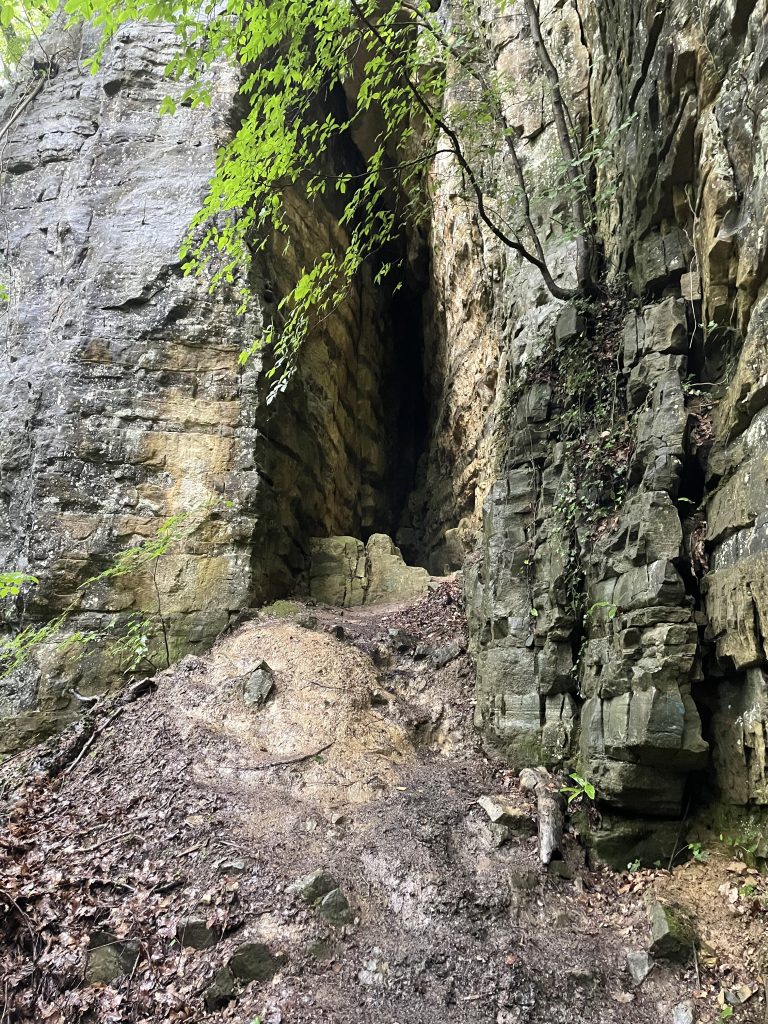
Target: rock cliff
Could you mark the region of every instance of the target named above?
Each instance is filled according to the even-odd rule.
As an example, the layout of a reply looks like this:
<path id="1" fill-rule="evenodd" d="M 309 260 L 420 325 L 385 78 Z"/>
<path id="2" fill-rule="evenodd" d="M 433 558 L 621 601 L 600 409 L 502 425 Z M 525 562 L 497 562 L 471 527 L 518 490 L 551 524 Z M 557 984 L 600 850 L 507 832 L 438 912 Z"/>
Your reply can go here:
<path id="1" fill-rule="evenodd" d="M 408 558 L 438 575 L 466 565 L 465 588 L 477 677 L 476 725 L 511 764 L 575 764 L 596 786 L 606 811 L 639 819 L 679 818 L 702 788 L 728 805 L 759 810 L 768 802 L 766 753 L 768 612 L 766 274 L 766 0 L 628 0 L 543 2 L 544 37 L 562 78 L 574 132 L 594 154 L 594 219 L 604 273 L 597 298 L 564 304 L 551 298 L 538 272 L 489 237 L 461 195 L 451 157 L 440 155 L 432 168 L 433 207 L 429 239 L 409 238 L 405 299 L 396 301 L 364 279 L 344 310 L 308 343 L 291 387 L 267 406 L 263 359 L 240 369 L 237 356 L 296 271 L 338 227 L 333 211 L 287 196 L 295 228 L 290 252 L 273 247 L 249 283 L 255 302 L 243 320 L 232 297 L 182 277 L 177 251 L 188 221 L 202 198 L 216 149 L 237 118 L 235 78 L 220 69 L 212 108 L 156 118 L 171 39 L 158 29 L 130 28 L 115 40 L 97 77 L 84 78 L 77 61 L 95 45 L 87 32 L 56 35 L 58 71 L 12 125 L 3 154 L 1 258 L 11 273 L 11 302 L 1 315 L 0 564 L 36 572 L 45 581 L 25 612 L 40 620 L 66 607 L 81 583 L 172 515 L 205 508 L 199 527 L 149 576 L 91 590 L 77 609 L 77 628 L 94 627 L 161 601 L 173 652 L 210 642 L 237 610 L 292 590 L 307 574 L 311 538 L 392 533 Z M 511 84 L 503 102 L 529 181 L 557 183 L 559 154 L 546 87 L 522 4 L 500 18 L 479 10 L 492 54 Z M 8 748 L 74 712 L 67 686 L 103 687 L 101 663 L 60 664 L 52 652 L 48 662 L 2 684 Z M 574 284 L 574 247 L 556 186 L 534 196 L 533 213 L 553 274 L 564 285 Z"/>

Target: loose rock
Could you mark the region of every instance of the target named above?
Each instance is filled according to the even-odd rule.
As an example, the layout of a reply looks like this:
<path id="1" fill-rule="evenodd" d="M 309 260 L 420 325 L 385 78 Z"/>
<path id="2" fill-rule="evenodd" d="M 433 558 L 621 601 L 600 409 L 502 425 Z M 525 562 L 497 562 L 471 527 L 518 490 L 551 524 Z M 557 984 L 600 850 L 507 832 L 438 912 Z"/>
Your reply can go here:
<path id="1" fill-rule="evenodd" d="M 216 928 L 209 927 L 204 917 L 191 916 L 178 921 L 176 934 L 180 943 L 184 946 L 196 949 L 206 949 L 215 945 L 220 937 L 220 933 Z"/>
<path id="2" fill-rule="evenodd" d="M 268 664 L 263 660 L 244 682 L 243 689 L 243 698 L 246 704 L 255 707 L 263 706 L 268 699 L 275 685 L 274 675 Z"/>
<path id="3" fill-rule="evenodd" d="M 241 945 L 230 960 L 228 965 L 233 977 L 245 982 L 270 980 L 284 961 L 284 957 L 274 956 L 266 944 L 259 942 L 248 942 Z"/>
<path id="4" fill-rule="evenodd" d="M 227 967 L 223 967 L 217 972 L 211 985 L 206 989 L 203 997 L 205 1007 L 208 1012 L 214 1012 L 221 1009 L 229 1003 L 235 994 L 235 980 L 232 971 Z"/>
<path id="5" fill-rule="evenodd" d="M 649 951 L 656 957 L 680 962 L 688 960 L 692 954 L 694 939 L 693 929 L 688 921 L 674 909 L 660 902 L 656 901 L 651 904 L 649 909 L 652 933 L 652 943 Z"/>
<path id="6" fill-rule="evenodd" d="M 351 922 L 353 916 L 349 903 L 341 890 L 337 888 L 327 894 L 321 901 L 318 907 L 318 913 L 330 923 L 334 925 L 340 925 Z"/>
<path id="7" fill-rule="evenodd" d="M 626 956 L 627 966 L 633 981 L 635 985 L 640 985 L 651 971 L 653 963 L 648 953 L 644 951 L 629 951 Z"/>
<path id="8" fill-rule="evenodd" d="M 109 984 L 120 977 L 131 973 L 136 963 L 140 950 L 139 942 L 131 940 L 121 940 L 111 933 L 100 931 L 94 933 L 91 937 L 85 974 L 86 984 Z"/>

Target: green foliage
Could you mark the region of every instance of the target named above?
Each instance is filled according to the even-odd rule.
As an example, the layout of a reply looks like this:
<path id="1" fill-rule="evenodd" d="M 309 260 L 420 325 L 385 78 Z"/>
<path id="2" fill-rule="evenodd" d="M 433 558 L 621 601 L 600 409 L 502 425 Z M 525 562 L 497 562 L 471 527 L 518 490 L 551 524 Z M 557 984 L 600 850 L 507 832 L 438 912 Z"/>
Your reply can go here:
<path id="1" fill-rule="evenodd" d="M 471 0 L 455 0 L 449 22 L 432 9 L 431 0 L 265 0 L 207 0 L 201 5 L 189 5 L 186 0 L 66 0 L 65 9 L 73 20 L 89 20 L 102 31 L 101 43 L 89 65 L 96 71 L 107 43 L 128 21 L 163 21 L 175 28 L 179 49 L 165 71 L 179 85 L 159 106 L 162 114 L 173 114 L 181 105 L 210 104 L 217 65 L 223 62 L 240 66 L 244 115 L 232 139 L 220 150 L 208 193 L 181 249 L 185 272 L 203 276 L 212 289 L 223 284 L 239 288 L 244 313 L 250 300 L 249 277 L 255 255 L 281 237 L 291 246 L 291 192 L 312 201 L 322 196 L 336 212 L 342 230 L 310 265 L 302 266 L 293 287 L 279 299 L 276 314 L 242 355 L 243 362 L 265 346 L 273 346 L 271 398 L 284 387 L 303 339 L 322 325 L 347 298 L 358 273 L 366 263 L 379 283 L 396 268 L 403 224 L 417 224 L 427 211 L 425 173 L 439 147 L 456 157 L 456 192 L 469 196 L 485 225 L 502 241 L 538 267 L 553 294 L 563 293 L 550 276 L 528 209 L 528 188 L 515 153 L 516 129 L 506 121 L 504 96 L 521 88 L 501 73 L 481 15 Z M 592 164 L 609 145 L 590 137 L 586 150 L 574 160 L 566 153 L 567 173 L 556 177 L 588 193 Z M 364 137 L 360 172 L 340 168 L 338 153 L 356 137 Z M 489 16 L 503 18 L 512 0 L 494 0 Z M 447 82 L 451 87 L 450 103 L 443 103 Z"/>
<path id="2" fill-rule="evenodd" d="M 720 833 L 719 837 L 720 841 L 730 849 L 737 858 L 747 863 L 752 863 L 755 861 L 757 852 L 761 844 L 761 836 L 759 835 L 753 838 L 742 835 L 733 835 Z"/>
<path id="3" fill-rule="evenodd" d="M 687 848 L 696 862 L 705 863 L 709 860 L 709 855 L 700 842 L 694 842 L 687 845 Z"/>
<path id="4" fill-rule="evenodd" d="M 567 801 L 569 806 L 574 802 L 584 797 L 590 800 L 594 800 L 596 793 L 594 785 L 582 776 L 576 773 L 571 773 L 569 777 L 573 781 L 573 785 L 569 786 L 563 786 L 560 792 L 567 796 Z"/>
<path id="5" fill-rule="evenodd" d="M 734 1011 L 733 1007 L 728 1005 L 723 1007 L 720 1012 L 719 1016 L 722 1021 L 727 1020 L 734 1016 Z"/>
<path id="6" fill-rule="evenodd" d="M 58 6 L 55 0 L 0 0 L 0 83 L 11 78 L 17 64 L 32 41 L 39 38 L 48 21 Z M 2 299 L 2 289 L 0 285 L 0 299 Z"/>
<path id="7" fill-rule="evenodd" d="M 18 596 L 22 591 L 25 586 L 37 586 L 39 582 L 38 578 L 32 575 L 20 572 L 0 572 L 0 600 Z"/>
<path id="8" fill-rule="evenodd" d="M 239 64 L 244 75 L 240 90 L 248 109 L 233 139 L 220 150 L 210 188 L 182 249 L 185 272 L 204 275 L 212 288 L 223 283 L 241 286 L 244 309 L 248 301 L 248 274 L 254 255 L 280 235 L 289 243 L 291 225 L 285 193 L 294 188 L 311 199 L 332 193 L 341 207 L 340 224 L 346 233 L 302 271 L 292 291 L 279 301 L 279 322 L 266 326 L 262 336 L 243 354 L 243 359 L 267 344 L 275 345 L 275 375 L 288 368 L 302 340 L 343 302 L 358 271 L 396 237 L 403 219 L 417 212 L 422 192 L 419 183 L 428 153 L 422 145 L 413 162 L 398 159 L 415 139 L 413 82 L 424 95 L 440 96 L 443 88 L 443 70 L 434 57 L 434 37 L 415 40 L 415 19 L 440 27 L 426 0 L 383 9 L 377 0 L 230 0 L 193 7 L 182 0 L 67 0 L 66 9 L 73 19 L 89 19 L 103 31 L 101 47 L 89 65 L 96 70 L 108 40 L 127 22 L 141 19 L 170 22 L 179 37 L 179 49 L 166 70 L 169 77 L 183 84 L 181 99 L 166 98 L 161 111 L 172 114 L 179 104 L 209 104 L 215 64 L 223 60 Z M 338 170 L 333 150 L 375 109 L 381 114 L 380 127 L 364 170 L 356 177 Z M 349 110 L 337 99 L 354 78 L 355 101 Z M 390 200 L 394 183 L 400 201 L 396 212 Z"/>
<path id="9" fill-rule="evenodd" d="M 590 606 L 585 613 L 585 618 L 592 618 L 599 611 L 605 609 L 606 613 L 606 618 L 609 620 L 613 620 L 616 616 L 618 612 L 618 606 L 608 601 L 597 601 Z"/>

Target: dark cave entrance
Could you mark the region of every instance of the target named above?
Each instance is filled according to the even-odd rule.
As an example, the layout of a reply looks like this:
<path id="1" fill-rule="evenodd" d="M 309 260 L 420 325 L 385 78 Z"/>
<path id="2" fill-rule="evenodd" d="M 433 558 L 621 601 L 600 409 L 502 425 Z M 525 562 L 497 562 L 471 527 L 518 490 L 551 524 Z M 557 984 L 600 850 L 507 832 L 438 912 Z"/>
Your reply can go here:
<path id="1" fill-rule="evenodd" d="M 427 334 L 425 320 L 429 287 L 430 255 L 428 246 L 424 242 L 417 247 L 417 257 L 407 260 L 403 243 L 401 275 L 393 277 L 385 298 L 388 342 L 381 392 L 385 436 L 379 440 L 386 455 L 386 471 L 383 487 L 387 500 L 384 515 L 365 533 L 364 540 L 374 532 L 387 532 L 400 547 L 404 558 L 410 564 L 426 564 L 427 553 L 422 550 L 417 530 L 401 529 L 410 519 L 408 509 L 410 497 L 418 487 L 421 466 L 427 453 L 432 417 L 426 373 L 427 359 Z"/>

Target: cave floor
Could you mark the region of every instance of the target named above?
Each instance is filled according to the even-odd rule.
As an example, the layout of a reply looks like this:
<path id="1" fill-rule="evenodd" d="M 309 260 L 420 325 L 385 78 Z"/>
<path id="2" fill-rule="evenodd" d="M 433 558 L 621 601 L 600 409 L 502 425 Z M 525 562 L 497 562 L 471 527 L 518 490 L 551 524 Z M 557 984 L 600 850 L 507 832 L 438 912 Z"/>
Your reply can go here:
<path id="1" fill-rule="evenodd" d="M 246 1024 L 373 1024 L 666 1022 L 685 1019 L 685 1002 L 698 994 L 695 1020 L 720 1020 L 718 973 L 724 957 L 693 967 L 656 966 L 641 985 L 634 986 L 627 969 L 626 952 L 647 950 L 650 938 L 645 899 L 654 886 L 671 887 L 674 875 L 657 871 L 622 875 L 587 865 L 576 835 L 567 836 L 567 879 L 547 872 L 538 863 L 535 834 L 502 842 L 476 799 L 501 792 L 532 824 L 535 814 L 510 771 L 484 754 L 471 728 L 473 677 L 458 584 L 450 579 L 414 606 L 350 610 L 307 608 L 300 621 L 259 616 L 220 640 L 208 656 L 188 658 L 158 677 L 156 691 L 126 705 L 115 701 L 95 710 L 96 736 L 76 761 L 85 734 L 77 728 L 4 769 L 6 834 L 0 841 L 0 908 L 6 907 L 2 954 L 2 1021 L 237 1021 Z M 332 875 L 351 908 L 334 921 L 304 898 L 294 881 L 320 868 Z M 234 982 L 215 1006 L 211 980 L 248 941 L 263 944 L 259 980 Z M 274 672 L 275 688 L 261 708 L 245 704 L 242 683 L 263 659 Z M 97 941 L 125 956 L 122 973 L 110 983 L 92 983 Z M 724 881 L 711 864 L 686 874 L 700 900 Z M 722 924 L 722 942 L 736 954 L 744 918 Z M 758 991 L 746 1004 L 734 1019 L 763 1020 Z M 213 943 L 199 950 L 178 941 L 197 929 Z M 738 963 L 729 967 L 728 985 L 742 983 Z"/>

